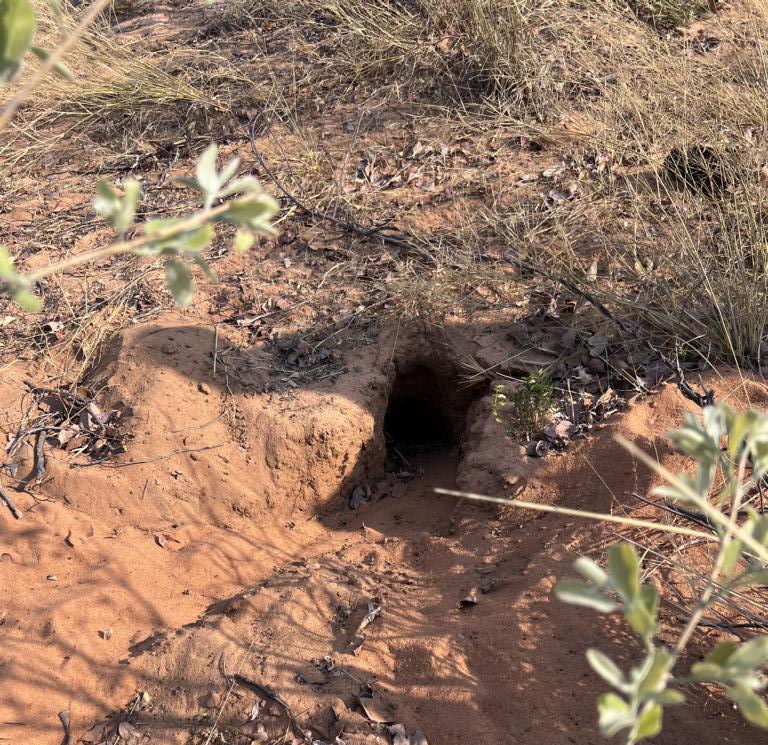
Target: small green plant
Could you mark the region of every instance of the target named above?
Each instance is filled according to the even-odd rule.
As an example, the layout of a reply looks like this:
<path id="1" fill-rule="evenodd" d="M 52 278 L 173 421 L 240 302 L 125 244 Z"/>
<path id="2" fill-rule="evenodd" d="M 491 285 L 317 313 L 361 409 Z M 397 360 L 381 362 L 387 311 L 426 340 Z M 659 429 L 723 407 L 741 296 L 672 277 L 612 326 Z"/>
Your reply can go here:
<path id="1" fill-rule="evenodd" d="M 664 707 L 684 701 L 680 688 L 696 682 L 718 685 L 738 707 L 743 717 L 754 725 L 768 729 L 768 708 L 763 691 L 768 681 L 761 669 L 768 661 L 768 634 L 740 644 L 730 641 L 721 642 L 683 674 L 676 670 L 683 652 L 707 609 L 730 594 L 768 583 L 768 519 L 751 507 L 750 501 L 768 472 L 768 415 L 750 411 L 738 415 L 725 405 L 704 408 L 702 420 L 690 415 L 683 426 L 669 435 L 678 448 L 697 463 L 694 475 L 671 474 L 633 447 L 635 454 L 657 470 L 668 482 L 655 492 L 680 505 L 700 512 L 713 527 L 718 548 L 701 595 L 672 648 L 657 643 L 659 594 L 655 586 L 641 583 L 641 564 L 633 547 L 627 543 L 615 544 L 607 554 L 607 572 L 587 557 L 578 559 L 574 567 L 583 579 L 565 579 L 554 590 L 561 600 L 609 614 L 620 609 L 628 625 L 642 639 L 646 655 L 625 674 L 607 655 L 591 648 L 586 655 L 594 671 L 615 690 L 598 696 L 599 727 L 605 736 L 619 735 L 627 745 L 652 737 L 661 732 Z M 727 447 L 721 448 L 722 438 L 727 437 Z M 740 523 L 738 515 L 747 515 Z"/>
<path id="2" fill-rule="evenodd" d="M 546 369 L 543 368 L 531 374 L 513 389 L 509 390 L 506 384 L 500 383 L 493 387 L 492 410 L 495 420 L 506 427 L 510 435 L 529 438 L 545 426 L 548 417 L 552 412 L 554 404 L 554 391 Z"/>

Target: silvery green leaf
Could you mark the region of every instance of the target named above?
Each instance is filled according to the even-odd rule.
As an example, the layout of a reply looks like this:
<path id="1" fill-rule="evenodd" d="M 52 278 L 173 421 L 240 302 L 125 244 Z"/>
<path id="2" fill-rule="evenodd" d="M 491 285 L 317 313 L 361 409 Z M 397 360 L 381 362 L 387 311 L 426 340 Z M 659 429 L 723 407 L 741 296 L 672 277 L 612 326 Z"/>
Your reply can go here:
<path id="1" fill-rule="evenodd" d="M 615 587 L 627 602 L 634 600 L 640 592 L 640 570 L 639 561 L 634 548 L 631 544 L 625 542 L 614 545 L 609 549 L 607 559 L 608 573 Z"/>
<path id="2" fill-rule="evenodd" d="M 13 260 L 7 250 L 3 245 L 0 245 L 0 278 L 5 279 L 9 279 L 15 275 Z"/>
<path id="3" fill-rule="evenodd" d="M 144 231 L 148 234 L 156 234 L 168 230 L 181 224 L 181 220 L 178 218 L 169 218 L 165 219 L 149 219 L 144 225 Z"/>
<path id="4" fill-rule="evenodd" d="M 650 694 L 647 696 L 648 700 L 656 702 L 665 705 L 675 705 L 684 703 L 685 699 L 684 695 L 680 691 L 667 689 L 665 690 Z"/>
<path id="5" fill-rule="evenodd" d="M 727 664 L 728 660 L 738 647 L 738 643 L 731 641 L 725 641 L 716 645 L 708 654 L 703 661 L 706 663 L 719 666 L 723 666 Z"/>
<path id="6" fill-rule="evenodd" d="M 188 255 L 191 260 L 202 270 L 210 282 L 217 284 L 219 281 L 218 276 L 203 257 L 195 253 L 193 253 Z"/>
<path id="7" fill-rule="evenodd" d="M 124 185 L 124 193 L 122 197 L 107 181 L 101 181 L 98 185 L 94 205 L 95 210 L 111 224 L 118 236 L 122 238 L 134 222 L 136 210 L 140 197 L 140 184 L 134 179 L 129 179 Z"/>
<path id="8" fill-rule="evenodd" d="M 642 676 L 637 678 L 637 691 L 640 698 L 645 698 L 651 694 L 660 693 L 666 686 L 667 676 L 674 662 L 674 658 L 664 648 L 655 648 L 650 655 L 650 664 L 643 672 Z"/>
<path id="9" fill-rule="evenodd" d="M 625 603 L 624 612 L 625 618 L 634 631 L 648 644 L 658 629 L 654 615 L 649 610 L 645 603 L 638 599 Z"/>
<path id="10" fill-rule="evenodd" d="M 759 441 L 752 441 L 750 449 L 752 456 L 753 475 L 756 480 L 762 479 L 768 472 L 768 441 L 762 439 Z"/>
<path id="11" fill-rule="evenodd" d="M 206 206 L 209 207 L 216 198 L 221 184 L 216 169 L 216 164 L 218 152 L 218 148 L 216 144 L 210 144 L 201 155 L 197 163 L 195 171 L 196 179 L 200 187 L 206 195 Z"/>
<path id="12" fill-rule="evenodd" d="M 171 233 L 163 238 L 159 237 L 154 241 L 146 246 L 137 250 L 137 253 L 145 255 L 158 255 L 167 252 L 175 253 L 179 235 L 178 233 L 174 233 L 173 229 L 179 226 L 183 222 L 178 218 L 171 218 L 167 219 L 154 219 L 147 221 L 144 225 L 144 231 L 147 236 L 159 236 L 165 233 Z"/>
<path id="13" fill-rule="evenodd" d="M 203 250 L 209 246 L 214 235 L 214 227 L 210 224 L 205 224 L 198 228 L 178 235 L 173 238 L 168 239 L 177 249 L 195 252 Z"/>
<path id="14" fill-rule="evenodd" d="M 555 596 L 562 602 L 592 608 L 603 613 L 613 612 L 617 607 L 614 601 L 594 586 L 574 579 L 564 579 L 557 583 L 554 589 Z"/>
<path id="15" fill-rule="evenodd" d="M 608 575 L 596 562 L 586 557 L 580 557 L 574 563 L 573 567 L 582 577 L 598 586 L 604 586 L 608 581 Z"/>
<path id="16" fill-rule="evenodd" d="M 660 704 L 655 703 L 644 708 L 640 714 L 633 728 L 630 741 L 635 742 L 648 738 L 654 737 L 660 733 L 662 729 L 663 709 Z"/>
<path id="17" fill-rule="evenodd" d="M 609 657 L 598 650 L 594 649 L 589 649 L 586 654 L 588 662 L 594 671 L 609 684 L 618 689 L 626 692 L 627 684 L 622 672 Z"/>
<path id="18" fill-rule="evenodd" d="M 631 727 L 634 723 L 634 718 L 632 710 L 629 706 L 621 697 L 614 693 L 609 692 L 600 695 L 597 700 L 599 716 L 599 728 L 601 733 L 609 738 L 622 730 Z"/>
<path id="19" fill-rule="evenodd" d="M 61 77 L 67 80 L 73 80 L 74 76 L 69 68 L 63 63 L 63 62 L 59 61 L 53 64 L 53 71 Z M 50 57 L 50 53 L 46 50 L 37 46 L 31 46 L 30 50 L 36 57 L 42 61 L 46 61 Z"/>
<path id="20" fill-rule="evenodd" d="M 729 575 L 741 557 L 744 547 L 742 541 L 738 539 L 733 539 L 726 548 L 724 553 L 722 570 L 725 575 Z"/>
<path id="21" fill-rule="evenodd" d="M 122 237 L 133 224 L 135 219 L 136 210 L 141 196 L 140 185 L 138 181 L 134 179 L 130 179 L 124 183 L 124 195 L 120 203 L 120 209 L 114 220 L 113 225 L 117 234 Z"/>
<path id="22" fill-rule="evenodd" d="M 697 504 L 700 498 L 695 498 L 683 489 L 677 486 L 668 484 L 655 487 L 652 490 L 652 494 L 666 498 L 684 505 Z M 694 486 L 693 491 L 698 493 L 698 488 Z"/>
<path id="23" fill-rule="evenodd" d="M 235 174 L 240 164 L 240 157 L 234 157 L 224 166 L 219 174 L 219 180 L 220 186 L 224 186 Z"/>
<path id="24" fill-rule="evenodd" d="M 0 60 L 0 86 L 4 85 L 13 81 L 18 77 L 21 69 L 21 63 L 17 61 L 12 61 Z"/>
<path id="25" fill-rule="evenodd" d="M 731 459 L 736 459 L 748 433 L 755 423 L 757 414 L 756 412 L 743 412 L 735 417 L 729 429 L 728 436 L 728 444 L 727 451 Z"/>
<path id="26" fill-rule="evenodd" d="M 28 312 L 38 312 L 42 306 L 40 299 L 32 292 L 26 279 L 15 271 L 13 260 L 5 247 L 0 244 L 0 281 L 0 291 L 4 291 L 10 294 L 15 303 Z"/>
<path id="27" fill-rule="evenodd" d="M 254 194 L 262 190 L 260 183 L 255 177 L 250 176 L 247 176 L 236 179 L 227 185 L 220 193 L 221 198 L 234 194 Z"/>
<path id="28" fill-rule="evenodd" d="M 191 271 L 185 263 L 176 259 L 169 259 L 165 264 L 165 271 L 168 284 L 170 291 L 178 305 L 182 307 L 188 306 L 192 300 L 194 295 L 194 283 Z"/>
<path id="29" fill-rule="evenodd" d="M 18 73 L 22 59 L 29 49 L 37 27 L 36 17 L 34 8 L 30 0 L 1 0 L 0 5 L 0 84 L 6 83 L 13 79 Z"/>
<path id="30" fill-rule="evenodd" d="M 741 644 L 738 647 L 728 658 L 726 663 L 726 667 L 733 670 L 750 671 L 758 669 L 768 661 L 768 635 L 755 638 Z"/>
<path id="31" fill-rule="evenodd" d="M 94 207 L 97 213 L 103 217 L 109 219 L 119 203 L 119 195 L 110 184 L 105 180 L 98 182 L 96 196 L 94 200 Z"/>
<path id="32" fill-rule="evenodd" d="M 722 665 L 705 661 L 693 664 L 690 672 L 689 679 L 694 682 L 719 682 L 724 684 L 730 682 L 730 676 Z"/>
<path id="33" fill-rule="evenodd" d="M 30 290 L 24 287 L 18 287 L 12 294 L 13 299 L 20 307 L 29 312 L 38 312 L 42 306 L 40 299 Z"/>
<path id="34" fill-rule="evenodd" d="M 228 208 L 222 217 L 223 220 L 240 227 L 247 227 L 258 232 L 274 232 L 268 221 L 275 215 L 279 207 L 278 203 L 271 196 L 264 194 L 257 199 L 249 198 L 235 200 L 229 203 Z"/>
<path id="35" fill-rule="evenodd" d="M 751 586 L 768 585 L 768 569 L 762 569 L 760 566 L 759 568 L 745 572 L 736 579 L 733 584 L 729 584 L 729 588 L 734 589 Z M 765 539 L 763 538 L 760 542 L 764 543 Z"/>
<path id="36" fill-rule="evenodd" d="M 201 191 L 200 185 L 198 184 L 197 180 L 186 176 L 178 176 L 173 180 L 178 183 L 189 188 L 193 189 L 197 191 Z"/>

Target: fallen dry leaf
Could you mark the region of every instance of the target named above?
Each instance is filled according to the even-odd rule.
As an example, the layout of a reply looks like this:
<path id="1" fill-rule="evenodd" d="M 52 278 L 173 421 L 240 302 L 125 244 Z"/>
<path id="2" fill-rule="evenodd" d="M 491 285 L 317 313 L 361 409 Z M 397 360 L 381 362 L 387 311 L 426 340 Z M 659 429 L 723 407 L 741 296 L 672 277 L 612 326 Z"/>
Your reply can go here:
<path id="1" fill-rule="evenodd" d="M 365 714 L 371 721 L 386 724 L 394 723 L 395 719 L 394 704 L 380 696 L 374 694 L 370 696 L 358 695 L 358 700 Z"/>

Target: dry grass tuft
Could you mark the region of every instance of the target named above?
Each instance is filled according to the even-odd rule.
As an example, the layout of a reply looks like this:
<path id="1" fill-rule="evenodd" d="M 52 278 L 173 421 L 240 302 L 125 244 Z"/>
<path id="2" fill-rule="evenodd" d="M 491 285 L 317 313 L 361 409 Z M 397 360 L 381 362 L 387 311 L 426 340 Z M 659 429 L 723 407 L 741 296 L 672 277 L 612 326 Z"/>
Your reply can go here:
<path id="1" fill-rule="evenodd" d="M 233 96 L 254 94 L 254 87 L 249 77 L 240 71 L 224 56 L 186 48 L 162 51 L 137 50 L 135 41 L 122 38 L 105 23 L 86 32 L 66 61 L 73 74 L 72 80 L 50 75 L 39 87 L 30 103 L 15 120 L 14 135 L 0 149 L 0 153 L 12 164 L 44 151 L 60 150 L 62 143 L 94 143 L 107 153 L 147 153 L 161 147 L 173 150 L 184 144 L 207 141 L 222 123 L 234 119 Z M 75 24 L 75 11 L 65 9 L 59 23 L 52 15 L 46 3 L 37 3 L 41 21 L 41 39 L 46 46 L 53 46 L 57 37 Z"/>

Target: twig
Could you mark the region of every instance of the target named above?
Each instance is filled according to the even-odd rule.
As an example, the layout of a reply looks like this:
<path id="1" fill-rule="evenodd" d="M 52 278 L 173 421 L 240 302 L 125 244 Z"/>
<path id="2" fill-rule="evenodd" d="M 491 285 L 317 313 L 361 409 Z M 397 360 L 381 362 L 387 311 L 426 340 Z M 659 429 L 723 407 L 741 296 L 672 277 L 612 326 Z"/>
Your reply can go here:
<path id="1" fill-rule="evenodd" d="M 179 454 L 183 454 L 193 452 L 198 452 L 215 449 L 222 447 L 226 443 L 218 443 L 220 444 L 206 446 L 195 448 L 190 448 L 178 449 L 165 454 L 152 457 L 140 460 L 113 464 L 111 468 L 120 468 L 150 463 L 167 459 Z M 87 465 L 96 465 L 95 464 L 81 464 L 81 468 Z"/>
<path id="2" fill-rule="evenodd" d="M 226 411 L 222 411 L 221 413 L 214 418 L 204 423 L 187 427 L 176 429 L 169 430 L 172 433 L 178 433 L 201 429 L 206 427 L 216 422 L 226 415 Z"/>
<path id="3" fill-rule="evenodd" d="M 702 619 L 696 624 L 700 627 L 715 628 L 728 630 L 739 629 L 764 629 L 768 628 L 768 622 L 748 622 L 742 623 L 720 622 L 708 619 Z M 677 620 L 681 624 L 685 622 Z"/>
<path id="4" fill-rule="evenodd" d="M 434 493 L 464 498 L 476 501 L 483 501 L 542 512 L 547 512 L 600 521 L 617 523 L 630 526 L 647 528 L 658 531 L 690 536 L 704 539 L 711 542 L 719 542 L 719 538 L 711 534 L 676 525 L 666 524 L 640 519 L 624 517 L 607 513 L 600 513 L 544 504 L 534 503 L 520 500 L 491 497 L 474 493 L 437 488 Z"/>
<path id="5" fill-rule="evenodd" d="M 303 212 L 317 220 L 324 221 L 347 232 L 353 233 L 365 238 L 377 237 L 385 243 L 413 252 L 434 266 L 436 262 L 434 257 L 426 251 L 413 243 L 411 237 L 401 231 L 386 227 L 386 225 L 377 225 L 367 228 L 355 222 L 341 220 L 325 211 L 320 211 L 310 206 L 290 192 L 267 163 L 265 159 L 256 146 L 256 126 L 259 117 L 254 117 L 249 126 L 251 150 L 262 169 L 286 199 Z M 265 129 L 269 129 L 268 122 Z"/>
<path id="6" fill-rule="evenodd" d="M 727 549 L 734 537 L 737 520 L 738 508 L 741 502 L 743 478 L 748 454 L 745 449 L 740 460 L 738 476 L 731 507 L 731 512 L 724 535 L 720 541 L 719 550 L 707 580 L 707 584 L 700 596 L 699 600 L 690 616 L 688 621 L 673 647 L 671 653 L 674 658 L 679 658 L 700 622 L 716 590 L 718 579 L 724 567 L 727 556 Z"/>
<path id="7" fill-rule="evenodd" d="M 39 386 L 28 380 L 24 380 L 24 384 L 31 393 L 38 397 L 42 395 L 49 395 L 68 398 L 75 406 L 82 408 L 86 407 L 89 401 L 69 391 Z"/>
<path id="8" fill-rule="evenodd" d="M 17 509 L 13 503 L 5 490 L 0 485 L 0 499 L 5 505 L 9 510 L 13 516 L 17 520 L 22 518 L 22 513 Z"/>
<path id="9" fill-rule="evenodd" d="M 252 691 L 276 703 L 283 708 L 295 733 L 303 740 L 308 743 L 311 743 L 311 739 L 304 732 L 297 721 L 289 705 L 268 687 L 255 682 L 239 673 L 235 673 L 232 678 L 235 683 Z"/>
<path id="10" fill-rule="evenodd" d="M 218 350 L 219 332 L 219 328 L 218 323 L 215 327 L 214 349 L 213 362 L 213 377 L 215 380 L 217 370 Z"/>
<path id="11" fill-rule="evenodd" d="M 231 203 L 227 202 L 207 210 L 202 210 L 162 230 L 149 234 L 144 234 L 130 240 L 120 242 L 72 256 L 68 258 L 33 271 L 25 275 L 26 280 L 33 284 L 41 279 L 63 271 L 74 266 L 125 253 L 131 253 L 149 244 L 162 241 L 205 225 L 230 209 Z M 237 198 L 238 203 L 246 203 L 255 199 L 246 196 Z"/>

